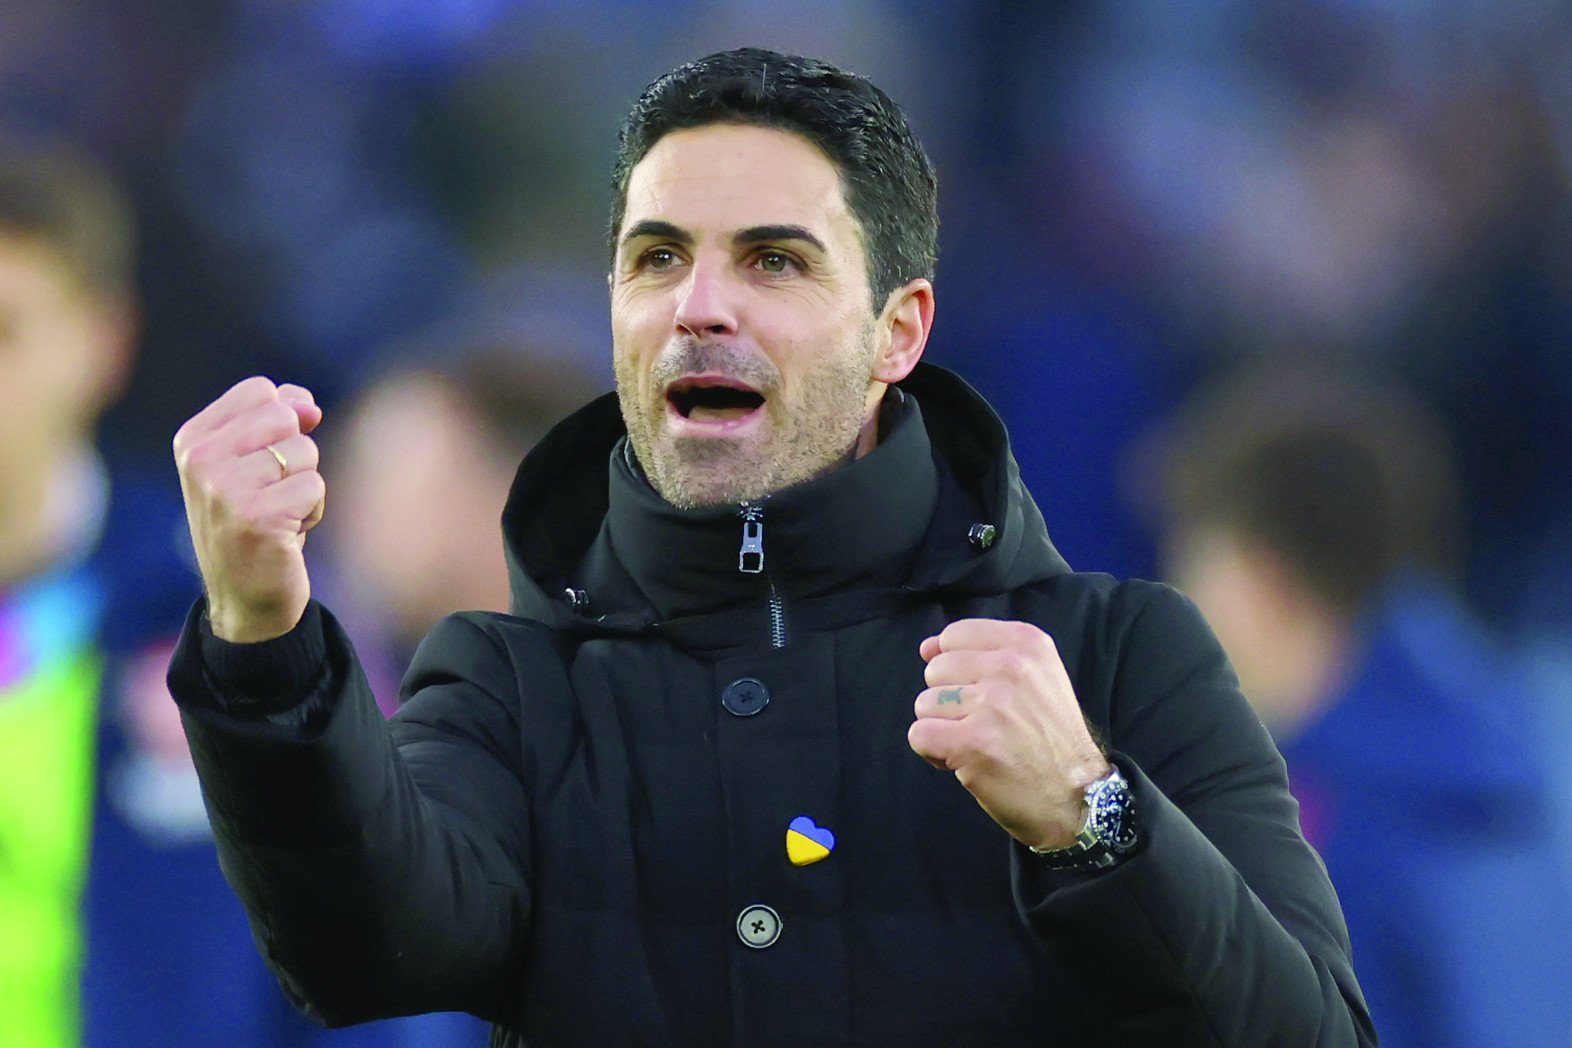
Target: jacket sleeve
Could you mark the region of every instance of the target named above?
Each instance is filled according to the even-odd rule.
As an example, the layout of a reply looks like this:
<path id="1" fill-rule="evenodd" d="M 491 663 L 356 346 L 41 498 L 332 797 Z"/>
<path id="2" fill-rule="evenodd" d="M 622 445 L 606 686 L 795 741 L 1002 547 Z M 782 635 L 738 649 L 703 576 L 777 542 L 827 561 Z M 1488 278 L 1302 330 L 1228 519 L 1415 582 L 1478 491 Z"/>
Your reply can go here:
<path id="1" fill-rule="evenodd" d="M 172 660 L 169 677 L 199 774 L 223 872 L 245 905 L 257 943 L 291 999 L 309 1015 L 330 1026 L 437 1010 L 467 1011 L 500 1022 L 518 985 L 529 904 L 528 810 L 514 675 L 507 649 L 485 615 L 463 615 L 445 620 L 420 647 L 404 685 L 411 698 L 392 721 L 384 721 L 345 634 L 325 609 L 309 617 L 320 631 L 320 666 L 295 678 L 310 682 L 304 693 L 271 701 L 224 686 L 204 658 L 199 603 Z"/>
<path id="2" fill-rule="evenodd" d="M 1110 745 L 1110 756 L 1131 783 L 1140 836 L 1139 852 L 1107 872 L 1051 872 L 1019 845 L 1012 861 L 1016 902 L 1029 926 L 1079 979 L 1087 1006 L 1114 1043 L 1213 1046 L 1369 1046 L 1377 1040 L 1352 968 L 1346 928 L 1326 870 L 1301 833 L 1283 761 L 1244 698 L 1220 646 L 1192 603 L 1167 587 L 1127 584 L 1115 600 L 1139 600 L 1122 635 L 1110 639 L 1114 668 L 1110 693 L 1082 702 Z"/>

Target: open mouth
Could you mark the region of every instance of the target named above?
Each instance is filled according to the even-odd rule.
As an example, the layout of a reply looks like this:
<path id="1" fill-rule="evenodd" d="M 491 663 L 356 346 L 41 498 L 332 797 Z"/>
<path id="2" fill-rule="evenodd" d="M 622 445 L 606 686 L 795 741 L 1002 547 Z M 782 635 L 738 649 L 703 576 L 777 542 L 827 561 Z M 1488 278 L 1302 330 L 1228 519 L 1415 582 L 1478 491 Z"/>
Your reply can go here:
<path id="1" fill-rule="evenodd" d="M 743 384 L 727 378 L 706 376 L 694 376 L 677 380 L 667 389 L 667 399 L 673 410 L 683 418 L 698 422 L 731 422 L 743 420 L 762 407 L 765 397 Z"/>

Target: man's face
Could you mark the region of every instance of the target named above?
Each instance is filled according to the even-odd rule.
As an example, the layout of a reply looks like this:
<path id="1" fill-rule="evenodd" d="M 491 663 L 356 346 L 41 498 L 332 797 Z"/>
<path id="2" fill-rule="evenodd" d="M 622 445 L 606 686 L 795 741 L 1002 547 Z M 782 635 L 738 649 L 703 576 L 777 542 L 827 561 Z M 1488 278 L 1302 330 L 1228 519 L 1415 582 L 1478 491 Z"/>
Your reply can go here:
<path id="1" fill-rule="evenodd" d="M 744 501 L 813 478 L 871 447 L 876 408 L 890 376 L 879 360 L 890 344 L 890 325 L 873 313 L 859 225 L 845 203 L 837 169 L 819 149 L 798 134 L 753 126 L 712 125 L 665 135 L 631 172 L 611 282 L 614 361 L 620 402 L 632 445 L 655 489 L 673 504 L 687 508 Z"/>
<path id="2" fill-rule="evenodd" d="M 11 236 L 0 230 L 0 494 L 18 491 L 38 469 L 53 469 L 61 449 L 82 438 L 120 376 L 125 359 L 125 317 L 85 290 L 57 254 L 31 239 Z"/>
<path id="3" fill-rule="evenodd" d="M 1265 546 L 1221 525 L 1198 524 L 1169 535 L 1165 550 L 1165 575 L 1195 602 L 1231 660 L 1244 694 L 1263 721 L 1275 730 L 1296 717 L 1294 696 L 1304 683 L 1293 678 L 1301 667 L 1283 656 L 1287 639 L 1306 630 L 1300 590 Z"/>
<path id="4" fill-rule="evenodd" d="M 496 527 L 517 461 L 476 417 L 475 407 L 439 380 L 416 374 L 382 381 L 361 395 L 333 450 L 335 507 L 323 525 L 337 558 L 357 584 L 367 607 L 378 607 L 401 640 L 418 641 L 445 615 L 466 608 L 506 610 L 507 575 L 500 530 Z"/>

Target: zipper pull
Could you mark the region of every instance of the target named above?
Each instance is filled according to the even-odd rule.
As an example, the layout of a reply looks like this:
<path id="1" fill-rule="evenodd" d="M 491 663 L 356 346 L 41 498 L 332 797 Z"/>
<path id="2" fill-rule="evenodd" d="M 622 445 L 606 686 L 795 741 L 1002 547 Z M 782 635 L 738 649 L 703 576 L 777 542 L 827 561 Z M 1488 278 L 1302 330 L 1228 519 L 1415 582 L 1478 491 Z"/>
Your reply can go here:
<path id="1" fill-rule="evenodd" d="M 762 573 L 764 562 L 762 507 L 751 503 L 742 503 L 739 511 L 743 517 L 742 532 L 738 570 L 743 573 L 752 574 Z"/>

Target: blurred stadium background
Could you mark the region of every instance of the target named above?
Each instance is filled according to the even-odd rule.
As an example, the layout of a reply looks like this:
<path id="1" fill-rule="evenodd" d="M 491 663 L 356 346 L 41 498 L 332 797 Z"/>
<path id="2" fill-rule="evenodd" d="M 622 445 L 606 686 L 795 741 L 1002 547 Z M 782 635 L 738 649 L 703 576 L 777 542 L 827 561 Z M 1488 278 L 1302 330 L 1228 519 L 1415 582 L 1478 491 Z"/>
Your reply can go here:
<path id="1" fill-rule="evenodd" d="M 100 431 L 112 472 L 172 488 L 169 440 L 180 422 L 240 377 L 257 372 L 311 386 L 332 415 L 412 345 L 439 354 L 443 326 L 480 324 L 592 388 L 610 388 L 604 235 L 614 134 L 627 105 L 649 80 L 687 58 L 746 43 L 825 57 L 874 79 L 904 106 L 940 170 L 942 221 L 938 320 L 928 356 L 973 380 L 1007 416 L 1025 474 L 1066 557 L 1078 568 L 1152 577 L 1161 572 L 1154 523 L 1142 513 L 1142 440 L 1197 387 L 1242 362 L 1337 359 L 1400 378 L 1440 416 L 1459 458 L 1465 509 L 1463 585 L 1468 605 L 1544 687 L 1546 762 L 1572 796 L 1572 343 L 1572 9 L 1564 0 L 979 0 L 972 2 L 664 0 L 0 0 L 0 139 L 68 142 L 89 151 L 127 187 L 139 219 L 142 328 L 133 380 Z"/>
<path id="2" fill-rule="evenodd" d="M 628 102 L 653 76 L 686 58 L 744 41 L 828 57 L 881 83 L 908 111 L 941 172 L 943 233 L 934 359 L 969 374 L 1006 412 L 1058 540 L 1074 565 L 1151 574 L 1152 546 L 1119 494 L 1119 459 L 1130 438 L 1205 375 L 1232 360 L 1265 354 L 1350 354 L 1394 367 L 1446 414 L 1463 457 L 1469 500 L 1469 593 L 1482 612 L 1509 630 L 1562 628 L 1572 619 L 1572 355 L 1567 344 L 1572 297 L 1572 10 L 1557 0 L 1255 0 L 912 4 L 880 2 L 534 2 L 523 0 L 5 0 L 0 12 L 0 126 L 14 134 L 62 136 L 86 145 L 129 185 L 141 220 L 144 334 L 137 376 L 105 430 L 117 453 L 159 461 L 178 422 L 236 377 L 256 371 L 313 385 L 328 403 L 356 389 L 383 346 L 413 329 L 475 307 L 507 314 L 546 349 L 609 380 L 603 274 L 608 168 L 617 124 Z"/>

